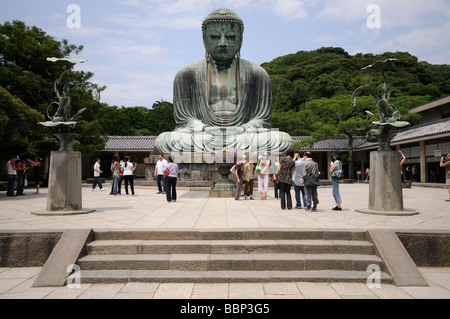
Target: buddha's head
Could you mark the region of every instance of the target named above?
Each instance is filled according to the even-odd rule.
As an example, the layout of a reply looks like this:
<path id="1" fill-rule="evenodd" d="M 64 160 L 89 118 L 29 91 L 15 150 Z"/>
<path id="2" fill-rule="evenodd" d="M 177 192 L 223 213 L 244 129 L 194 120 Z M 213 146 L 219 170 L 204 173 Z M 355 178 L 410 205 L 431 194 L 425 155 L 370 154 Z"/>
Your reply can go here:
<path id="1" fill-rule="evenodd" d="M 242 45 L 244 26 L 243 22 L 236 13 L 229 9 L 218 9 L 211 12 L 204 20 L 202 24 L 202 28 L 204 45 L 209 55 L 216 60 L 229 60 L 234 58 L 239 52 Z"/>

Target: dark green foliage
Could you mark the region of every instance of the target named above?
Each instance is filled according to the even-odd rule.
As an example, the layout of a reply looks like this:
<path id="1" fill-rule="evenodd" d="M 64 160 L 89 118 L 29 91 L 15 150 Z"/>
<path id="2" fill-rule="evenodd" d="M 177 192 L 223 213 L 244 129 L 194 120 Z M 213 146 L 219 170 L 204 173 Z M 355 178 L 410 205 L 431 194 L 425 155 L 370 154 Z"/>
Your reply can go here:
<path id="1" fill-rule="evenodd" d="M 333 128 L 333 134 L 345 134 L 349 129 L 348 124 L 354 132 L 357 128 L 360 134 L 364 136 L 367 123 L 362 120 L 366 118 L 365 113 L 357 112 L 351 105 L 350 97 L 354 90 L 360 86 L 367 85 L 374 87 L 379 87 L 383 80 L 379 73 L 362 73 L 361 69 L 370 64 L 390 58 L 395 58 L 400 61 L 389 68 L 385 73 L 391 88 L 391 102 L 398 107 L 405 120 L 413 124 L 418 120 L 417 115 L 408 114 L 410 108 L 445 95 L 450 94 L 450 65 L 432 65 L 426 62 L 419 62 L 417 58 L 406 52 L 387 52 L 378 55 L 364 54 L 349 55 L 344 49 L 330 47 L 307 52 L 302 51 L 277 58 L 270 62 L 262 64 L 272 79 L 273 101 L 272 126 L 281 128 L 291 135 L 303 135 L 324 136 L 332 133 L 327 129 L 327 125 Z M 370 102 L 365 101 L 365 108 L 375 113 L 375 99 Z M 330 113 L 330 109 L 340 109 L 342 114 Z M 305 110 L 309 110 L 314 116 L 305 117 Z M 315 128 L 308 121 L 315 123 Z"/>
<path id="2" fill-rule="evenodd" d="M 151 109 L 144 107 L 123 107 L 119 108 L 115 106 L 111 107 L 106 107 L 102 109 L 103 114 L 99 119 L 100 124 L 104 131 L 104 135 L 115 136 L 156 136 L 166 131 L 171 131 L 175 129 L 175 123 L 173 113 L 173 107 L 172 103 L 165 101 L 158 101 L 153 104 Z"/>

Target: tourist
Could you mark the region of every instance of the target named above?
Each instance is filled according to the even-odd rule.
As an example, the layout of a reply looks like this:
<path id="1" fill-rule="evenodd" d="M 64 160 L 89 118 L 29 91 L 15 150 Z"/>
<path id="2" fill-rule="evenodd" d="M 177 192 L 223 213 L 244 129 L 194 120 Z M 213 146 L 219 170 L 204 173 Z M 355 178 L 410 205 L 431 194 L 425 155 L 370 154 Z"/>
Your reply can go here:
<path id="1" fill-rule="evenodd" d="M 111 170 L 113 173 L 113 189 L 112 194 L 115 196 L 117 196 L 118 192 L 118 188 L 121 176 L 120 174 L 122 171 L 122 167 L 120 164 L 119 160 L 119 156 L 114 156 L 114 158 L 111 165 Z"/>
<path id="2" fill-rule="evenodd" d="M 31 166 L 33 170 L 33 174 L 34 182 L 36 187 L 36 191 L 32 194 L 40 194 L 40 177 L 44 175 L 43 173 L 43 169 L 42 158 L 38 157 L 35 157 L 35 161 L 34 162 L 30 161 Z"/>
<path id="3" fill-rule="evenodd" d="M 22 192 L 24 192 L 24 189 L 27 171 L 27 166 L 26 161 L 22 159 L 17 163 L 16 167 L 18 180 L 16 196 L 26 195 Z"/>
<path id="4" fill-rule="evenodd" d="M 418 170 L 416 165 L 414 164 L 412 167 L 412 180 L 413 182 L 417 182 L 419 181 L 418 176 Z"/>
<path id="5" fill-rule="evenodd" d="M 104 191 L 103 186 L 100 179 L 100 174 L 104 173 L 100 170 L 100 158 L 96 158 L 96 161 L 93 167 L 94 173 L 94 181 L 92 187 L 92 191 L 94 191 L 97 185 L 98 185 L 101 191 Z"/>
<path id="6" fill-rule="evenodd" d="M 446 174 L 445 176 L 446 180 L 446 184 L 448 187 L 449 198 L 444 201 L 449 202 L 450 202 L 450 152 L 446 157 L 442 157 L 440 163 L 440 167 L 444 167 L 446 170 Z"/>
<path id="7" fill-rule="evenodd" d="M 408 181 L 411 180 L 411 165 L 407 165 L 405 171 L 406 169 L 406 178 Z"/>
<path id="8" fill-rule="evenodd" d="M 305 185 L 307 194 L 307 199 L 308 203 L 307 210 L 311 210 L 311 204 L 313 204 L 312 211 L 317 211 L 317 206 L 319 202 L 318 197 L 317 189 L 318 185 L 318 179 L 319 173 L 318 164 L 312 160 L 312 153 L 308 151 L 305 154 L 306 159 L 305 160 L 303 171 L 303 184 Z"/>
<path id="9" fill-rule="evenodd" d="M 303 177 L 303 168 L 305 160 L 304 158 L 304 154 L 301 150 L 296 156 L 294 160 L 295 160 L 295 166 L 293 176 L 294 190 L 295 194 L 296 204 L 295 208 L 297 209 L 301 209 L 302 207 L 302 199 L 303 201 L 303 205 L 306 209 L 307 206 L 306 193 L 304 185 L 302 185 Z"/>
<path id="10" fill-rule="evenodd" d="M 292 200 L 290 191 L 292 183 L 293 183 L 292 179 L 293 171 L 295 167 L 295 163 L 293 159 L 294 155 L 294 151 L 292 149 L 288 149 L 285 154 L 280 160 L 279 166 L 277 172 L 278 179 L 278 183 L 280 191 L 281 209 L 285 210 L 286 206 L 290 211 L 292 208 Z"/>
<path id="11" fill-rule="evenodd" d="M 400 164 L 400 168 L 401 178 L 402 184 L 404 181 L 403 166 L 406 160 L 406 157 L 400 149 L 399 151 L 398 151 L 401 157 Z M 414 170 L 415 166 L 415 164 L 413 167 Z"/>
<path id="12" fill-rule="evenodd" d="M 178 164 L 174 163 L 172 158 L 170 155 L 166 170 L 167 168 L 169 171 L 166 181 L 166 188 L 167 186 L 166 193 L 166 197 L 168 202 L 176 202 L 177 198 L 176 186 L 177 182 L 178 170 Z"/>
<path id="13" fill-rule="evenodd" d="M 258 192 L 259 192 L 261 196 L 261 200 L 266 200 L 267 198 L 268 188 L 270 169 L 270 161 L 267 154 L 263 154 L 265 155 L 259 157 L 259 162 L 256 168 L 256 170 L 258 174 Z"/>
<path id="14" fill-rule="evenodd" d="M 332 176 L 332 191 L 334 199 L 336 203 L 336 206 L 331 210 L 337 211 L 341 211 L 342 209 L 342 201 L 340 196 L 339 187 L 340 181 L 339 179 Z M 334 171 L 342 170 L 341 153 L 337 151 L 336 151 L 332 153 L 332 155 L 334 160 L 331 164 L 330 167 L 330 171 L 331 175 Z"/>
<path id="15" fill-rule="evenodd" d="M 368 167 L 365 171 L 365 177 L 366 175 L 365 179 L 365 183 L 368 183 L 370 178 L 370 170 Z"/>
<path id="16" fill-rule="evenodd" d="M 245 200 L 249 199 L 248 198 L 249 196 L 250 200 L 254 200 L 253 195 L 254 174 L 254 165 L 252 162 L 248 162 L 248 163 L 244 165 L 243 178 L 244 188 L 244 192 Z"/>
<path id="17" fill-rule="evenodd" d="M 122 166 L 123 178 L 125 182 L 125 189 L 126 195 L 129 195 L 128 186 L 130 183 L 130 187 L 132 195 L 133 196 L 135 195 L 134 188 L 134 180 L 133 175 L 136 168 L 136 164 L 131 162 L 130 161 L 130 157 L 126 156 L 124 161 L 121 166 Z"/>
<path id="18" fill-rule="evenodd" d="M 271 170 L 272 174 L 270 176 L 273 183 L 274 191 L 274 197 L 275 199 L 279 199 L 279 190 L 278 177 L 277 173 L 279 165 L 279 158 L 277 155 L 275 162 L 271 162 L 270 167 L 271 165 Z"/>
<path id="19" fill-rule="evenodd" d="M 241 160 L 237 162 L 234 168 L 234 172 L 236 179 L 236 183 L 235 200 L 240 200 L 241 188 L 241 187 L 243 184 L 243 164 L 242 160 Z"/>
<path id="20" fill-rule="evenodd" d="M 159 159 L 156 164 L 155 168 L 154 175 L 157 179 L 157 182 L 158 190 L 157 194 L 166 194 L 166 179 L 164 176 L 164 172 L 167 168 L 168 163 L 167 161 L 162 154 L 159 154 Z M 161 185 L 162 182 L 162 187 Z"/>
<path id="21" fill-rule="evenodd" d="M 8 187 L 6 196 L 10 197 L 15 196 L 14 193 L 16 185 L 17 174 L 16 161 L 18 160 L 18 156 L 14 156 L 7 162 L 6 166 L 8 177 Z"/>

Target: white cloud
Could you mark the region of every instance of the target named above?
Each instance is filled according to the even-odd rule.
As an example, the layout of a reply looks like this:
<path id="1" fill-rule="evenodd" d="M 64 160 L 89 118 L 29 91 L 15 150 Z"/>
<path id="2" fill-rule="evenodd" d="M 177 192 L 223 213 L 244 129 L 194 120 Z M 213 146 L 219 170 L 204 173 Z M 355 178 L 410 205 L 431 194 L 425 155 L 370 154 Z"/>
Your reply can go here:
<path id="1" fill-rule="evenodd" d="M 49 34 L 57 38 L 90 38 L 88 39 L 95 38 L 99 38 L 104 35 L 108 33 L 108 29 L 97 27 L 83 26 L 82 24 L 81 28 L 68 28 L 67 26 L 63 26 L 52 30 L 48 30 Z"/>
<path id="2" fill-rule="evenodd" d="M 117 105 L 117 101 L 121 101 L 119 106 L 140 106 L 151 107 L 155 101 L 163 99 L 172 103 L 172 89 L 173 77 L 163 76 L 159 75 L 140 76 L 139 77 L 128 75 L 119 83 L 114 83 L 108 82 L 103 85 L 107 85 L 107 89 L 102 93 L 101 102 L 105 102 L 111 105 Z"/>
<path id="3" fill-rule="evenodd" d="M 273 5 L 273 9 L 275 14 L 280 16 L 284 18 L 289 21 L 290 20 L 303 19 L 308 17 L 308 12 L 305 6 L 304 1 L 294 0 L 277 0 Z"/>
<path id="4" fill-rule="evenodd" d="M 388 0 L 379 0 L 375 1 L 371 0 L 338 0 L 328 1 L 322 0 L 321 9 L 317 16 L 318 19 L 332 21 L 342 21 L 346 23 L 350 23 L 359 21 L 364 22 L 370 14 L 366 11 L 370 4 L 377 4 L 380 8 L 381 12 L 382 26 L 388 28 L 410 26 L 417 26 L 422 24 L 434 14 L 442 15 L 449 17 L 450 11 L 447 0 L 427 0 L 425 4 L 424 1 L 398 0 L 394 1 Z"/>
<path id="5" fill-rule="evenodd" d="M 435 63 L 439 64 L 448 63 L 448 52 L 450 52 L 450 42 L 442 37 L 450 33 L 450 22 L 446 22 L 441 25 L 434 27 L 419 27 L 407 32 L 399 34 L 391 38 L 379 43 L 375 49 L 380 52 L 385 51 L 407 51 L 430 63 Z M 435 52 L 447 52 L 445 60 L 443 59 L 444 55 L 436 55 Z M 429 58 L 434 57 L 433 60 Z"/>

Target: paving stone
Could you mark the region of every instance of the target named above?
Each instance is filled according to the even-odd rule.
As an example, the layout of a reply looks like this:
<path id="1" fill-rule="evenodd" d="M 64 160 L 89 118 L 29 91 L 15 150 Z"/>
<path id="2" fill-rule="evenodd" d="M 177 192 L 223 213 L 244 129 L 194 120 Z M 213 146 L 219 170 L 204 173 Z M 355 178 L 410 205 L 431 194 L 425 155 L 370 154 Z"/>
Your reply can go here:
<path id="1" fill-rule="evenodd" d="M 340 296 L 365 296 L 376 297 L 376 295 L 368 288 L 366 284 L 360 283 L 331 283 L 330 285 L 333 287 Z"/>
<path id="2" fill-rule="evenodd" d="M 394 285 L 385 284 L 381 284 L 379 288 L 369 288 L 371 291 L 381 299 L 412 299 L 412 296 L 407 293 L 401 288 Z"/>
<path id="3" fill-rule="evenodd" d="M 195 284 L 189 283 L 161 283 L 153 296 L 153 299 L 190 299 Z"/>
<path id="4" fill-rule="evenodd" d="M 414 298 L 417 299 L 450 299 L 450 291 L 441 287 L 401 287 L 402 291 L 403 290 Z"/>
<path id="5" fill-rule="evenodd" d="M 11 279 L 0 279 L 0 294 L 1 294 L 5 293 L 27 280 L 21 279 L 13 279 L 9 278 Z"/>
<path id="6" fill-rule="evenodd" d="M 265 294 L 264 289 L 262 284 L 246 283 L 230 283 L 229 288 L 229 295 L 230 299 L 263 299 L 265 298 Z"/>
<path id="7" fill-rule="evenodd" d="M 125 285 L 126 284 L 95 284 L 97 285 L 92 285 L 83 293 L 77 298 L 79 299 L 113 299 L 116 295 Z"/>
<path id="8" fill-rule="evenodd" d="M 45 295 L 45 299 L 75 299 L 77 298 L 87 290 L 92 285 L 88 284 L 83 284 L 78 288 L 70 288 L 66 286 L 57 288 L 51 293 L 46 296 Z"/>
<path id="9" fill-rule="evenodd" d="M 303 296 L 307 299 L 341 299 L 341 297 L 332 286 L 328 283 L 313 283 L 301 282 L 297 282 L 298 287 Z"/>
<path id="10" fill-rule="evenodd" d="M 301 295 L 297 285 L 294 283 L 264 283 L 263 285 L 266 295 Z"/>
<path id="11" fill-rule="evenodd" d="M 134 299 L 132 300 L 141 299 L 152 299 L 154 295 L 154 293 L 126 293 L 118 292 L 114 298 L 115 299 Z"/>
<path id="12" fill-rule="evenodd" d="M 127 283 L 120 291 L 120 293 L 152 293 L 152 294 L 158 289 L 159 285 L 158 283 L 136 283 L 132 282 L 134 283 Z"/>
<path id="13" fill-rule="evenodd" d="M 208 297 L 208 296 L 213 299 L 220 298 L 228 298 L 229 290 L 229 284 L 227 283 L 212 283 L 210 284 L 195 284 L 194 287 L 192 294 L 192 298 L 198 298 L 201 296 Z"/>

